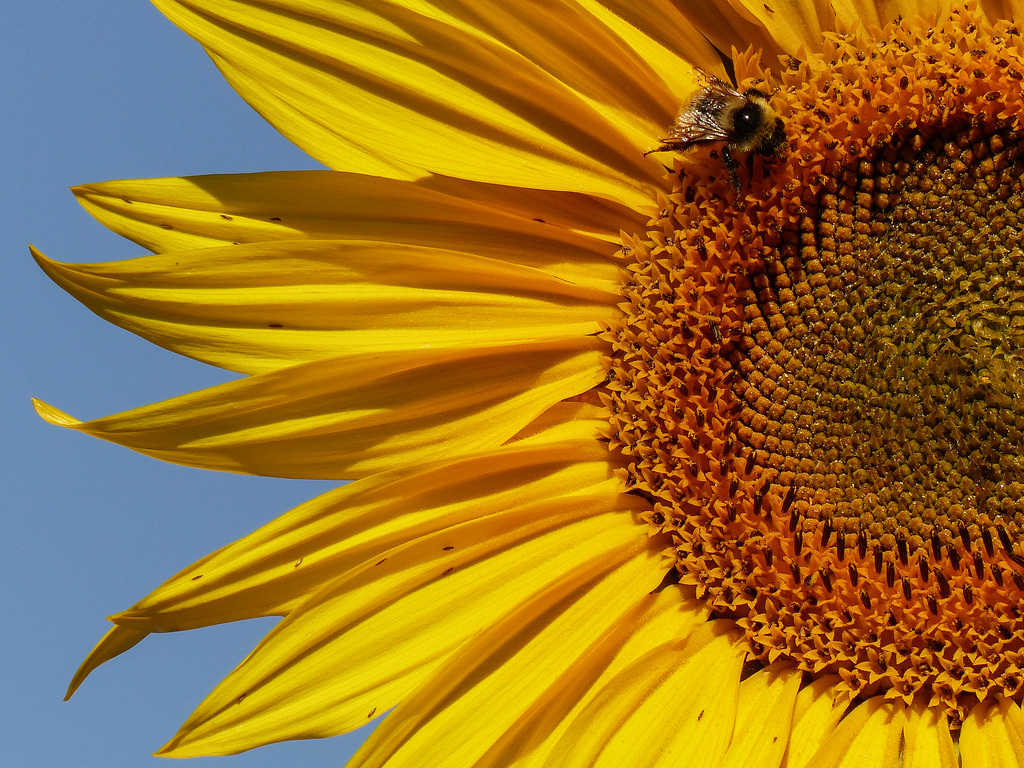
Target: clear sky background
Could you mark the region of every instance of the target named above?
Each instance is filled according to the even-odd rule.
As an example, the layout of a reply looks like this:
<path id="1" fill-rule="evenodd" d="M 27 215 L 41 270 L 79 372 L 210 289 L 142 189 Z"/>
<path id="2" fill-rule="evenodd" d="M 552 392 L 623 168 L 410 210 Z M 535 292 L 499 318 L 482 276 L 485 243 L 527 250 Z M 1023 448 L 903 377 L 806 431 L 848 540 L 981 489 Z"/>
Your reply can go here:
<path id="1" fill-rule="evenodd" d="M 325 483 L 276 480 L 206 472 L 166 464 L 41 421 L 28 401 L 34 395 L 79 418 L 95 418 L 223 382 L 225 372 L 176 356 L 98 319 L 48 281 L 28 256 L 29 241 L 53 259 L 74 262 L 106 261 L 140 255 L 142 249 L 109 233 L 82 210 L 66 188 L 75 184 L 112 179 L 315 168 L 319 166 L 280 136 L 229 89 L 201 48 L 142 0 L 35 0 L 6 4 L 0 24 L 0 324 L 0 454 L 0 764 L 14 768 L 169 766 L 167 760 L 151 757 L 216 683 L 232 669 L 274 624 L 267 620 L 154 636 L 93 673 L 70 702 L 61 702 L 67 684 L 82 659 L 110 626 L 103 617 L 126 608 L 184 566 L 330 487 Z M 228 768 L 293 765 L 342 767 L 366 732 L 350 737 L 275 745 L 232 757 L 194 759 L 188 765 Z"/>

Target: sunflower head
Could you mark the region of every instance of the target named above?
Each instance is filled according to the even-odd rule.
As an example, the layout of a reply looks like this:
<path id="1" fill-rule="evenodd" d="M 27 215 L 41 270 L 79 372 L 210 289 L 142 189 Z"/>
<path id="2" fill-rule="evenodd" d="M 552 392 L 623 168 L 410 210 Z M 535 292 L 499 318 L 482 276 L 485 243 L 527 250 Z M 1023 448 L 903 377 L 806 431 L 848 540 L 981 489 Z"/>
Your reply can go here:
<path id="1" fill-rule="evenodd" d="M 1018 224 L 1023 191 L 1020 32 L 1012 23 L 987 24 L 974 14 L 957 11 L 942 27 L 913 22 L 892 23 L 875 37 L 827 34 L 822 52 L 784 67 L 775 101 L 793 140 L 781 167 L 751 163 L 750 186 L 739 207 L 728 204 L 729 191 L 708 164 L 685 164 L 647 235 L 625 245 L 625 319 L 608 334 L 614 377 L 608 389 L 609 443 L 630 460 L 623 479 L 654 506 L 646 518 L 655 530 L 672 533 L 678 577 L 745 633 L 752 657 L 767 665 L 785 658 L 810 675 L 838 674 L 847 700 L 881 695 L 943 707 L 957 725 L 976 701 L 1017 696 L 1022 686 L 1024 559 L 1024 455 L 1022 449 L 1024 369 L 1024 273 Z M 750 52 L 736 61 L 746 85 L 772 81 Z"/>
<path id="2" fill-rule="evenodd" d="M 170 17 L 204 44 L 233 85 L 272 122 L 334 171 L 106 183 L 77 190 L 98 219 L 155 252 L 131 263 L 71 266 L 38 259 L 53 278 L 100 314 L 168 348 L 243 374 L 224 386 L 86 423 L 39 403 L 44 418 L 166 460 L 217 470 L 351 481 L 190 566 L 119 615 L 73 681 L 154 633 L 274 614 L 282 621 L 198 708 L 162 753 L 177 756 L 236 752 L 277 740 L 335 735 L 391 711 L 355 759 L 357 767 L 672 766 L 697 756 L 705 765 L 792 768 L 879 765 L 931 766 L 1024 764 L 1024 253 L 1019 246 L 1024 176 L 1024 39 L 1008 12 L 928 9 L 894 20 L 871 2 L 810 11 L 802 5 L 620 2 L 328 3 L 157 0 Z"/>

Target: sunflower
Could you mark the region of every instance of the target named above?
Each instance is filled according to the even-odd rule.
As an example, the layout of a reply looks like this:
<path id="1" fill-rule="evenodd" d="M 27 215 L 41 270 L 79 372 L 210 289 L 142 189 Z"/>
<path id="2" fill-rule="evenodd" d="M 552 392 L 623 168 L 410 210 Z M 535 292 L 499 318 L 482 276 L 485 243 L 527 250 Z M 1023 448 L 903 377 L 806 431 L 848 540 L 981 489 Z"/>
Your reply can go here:
<path id="1" fill-rule="evenodd" d="M 1024 254 L 1020 246 L 1024 192 L 1024 44 L 1014 4 L 859 3 L 495 2 L 156 0 L 164 14 L 203 45 L 233 87 L 273 125 L 332 171 L 106 182 L 76 189 L 80 202 L 104 225 L 154 252 L 126 262 L 70 266 L 36 256 L 50 277 L 100 316 L 173 351 L 244 375 L 225 385 L 86 423 L 38 402 L 45 419 L 168 461 L 223 471 L 350 481 L 184 569 L 113 621 L 70 685 L 150 635 L 263 616 L 284 618 L 203 702 L 159 754 L 185 756 L 235 753 L 278 740 L 332 736 L 388 713 L 352 766 L 1024 766 Z M 771 152 L 745 151 L 732 110 L 754 106 L 754 121 L 783 131 Z M 716 141 L 671 143 L 682 121 L 709 120 Z"/>

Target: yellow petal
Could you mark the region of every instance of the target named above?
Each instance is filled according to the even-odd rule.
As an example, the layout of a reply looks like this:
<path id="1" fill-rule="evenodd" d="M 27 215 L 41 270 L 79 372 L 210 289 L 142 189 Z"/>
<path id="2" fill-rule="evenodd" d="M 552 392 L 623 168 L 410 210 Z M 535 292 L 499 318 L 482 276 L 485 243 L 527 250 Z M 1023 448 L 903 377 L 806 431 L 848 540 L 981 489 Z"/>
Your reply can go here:
<path id="1" fill-rule="evenodd" d="M 583 3 L 588 11 L 613 28 L 617 34 L 630 41 L 635 34 L 640 39 L 630 44 L 670 86 L 674 94 L 683 94 L 692 86 L 686 74 L 690 65 L 713 73 L 723 78 L 727 77 L 719 51 L 708 41 L 707 32 L 691 24 L 680 11 L 680 5 L 672 0 L 649 0 L 639 3 L 634 0 L 599 0 Z"/>
<path id="2" fill-rule="evenodd" d="M 615 677 L 573 722 L 547 762 L 550 768 L 609 768 L 628 765 L 632 768 L 667 768 L 684 764 L 695 766 L 717 766 L 727 747 L 735 723 L 738 685 L 746 647 L 738 639 L 731 621 L 714 621 L 700 626 L 685 640 L 653 650 Z"/>
<path id="3" fill-rule="evenodd" d="M 876 696 L 860 704 L 844 717 L 807 764 L 816 768 L 899 768 L 904 726 L 906 718 L 902 703 L 884 700 L 881 696 Z"/>
<path id="4" fill-rule="evenodd" d="M 797 697 L 791 734 L 785 755 L 782 762 L 782 768 L 816 768 L 812 761 L 813 755 L 831 734 L 833 730 L 840 720 L 846 707 L 846 701 L 837 701 L 834 691 L 835 686 L 841 682 L 839 676 L 825 676 L 815 680 L 800 690 Z"/>
<path id="5" fill-rule="evenodd" d="M 740 684 L 736 721 L 727 753 L 720 764 L 720 768 L 778 768 L 789 741 L 794 710 L 802 674 L 794 668 L 780 663 L 759 670 Z"/>
<path id="6" fill-rule="evenodd" d="M 553 404 L 586 391 L 602 381 L 601 344 L 595 337 L 568 341 L 504 347 L 497 350 L 425 350 L 361 355 L 319 361 L 256 376 L 85 423 L 36 400 L 36 409 L 44 419 L 164 460 L 209 469 L 298 478 L 349 479 L 393 468 L 455 457 L 500 446 Z"/>
<path id="7" fill-rule="evenodd" d="M 343 579 L 323 595 L 316 595 L 283 622 L 195 713 L 161 753 L 179 757 L 236 752 L 279 739 L 327 735 L 362 724 L 370 714 L 389 708 L 467 639 L 477 648 L 481 634 L 492 637 L 486 653 L 494 652 L 495 627 L 513 623 L 531 632 L 551 607 L 570 601 L 587 582 L 621 570 L 646 546 L 646 530 L 627 513 L 612 511 L 572 523 L 577 514 L 563 509 L 546 520 L 538 515 L 521 531 L 506 516 L 468 523 L 464 530 L 416 542 L 362 568 L 351 586 Z M 459 673 L 435 674 L 440 683 L 419 685 L 409 701 L 437 694 L 436 686 L 465 685 L 471 691 L 476 679 L 463 660 Z M 359 582 L 393 582 L 387 592 L 361 595 Z M 523 642 L 513 634 L 501 637 L 515 649 Z M 387 720 L 392 726 L 403 721 L 400 707 Z M 503 675 L 508 668 L 493 662 L 487 669 Z M 455 548 L 448 554 L 441 549 L 443 540 Z M 416 715 L 422 718 L 428 710 L 416 706 Z M 610 614 L 606 606 L 596 620 Z M 448 747 L 459 737 L 450 733 Z M 483 557 L 488 548 L 500 551 Z"/>
<path id="8" fill-rule="evenodd" d="M 90 673 L 105 662 L 129 650 L 143 640 L 150 632 L 126 627 L 114 626 L 108 631 L 83 662 L 75 674 L 69 686 L 64 699 L 69 700 L 81 684 Z"/>
<path id="9" fill-rule="evenodd" d="M 907 724 L 905 728 L 904 768 L 960 768 L 954 745 L 949 731 L 946 714 L 942 708 L 926 706 L 923 701 L 916 701 L 907 710 Z"/>
<path id="10" fill-rule="evenodd" d="M 385 765 L 389 768 L 419 768 L 424 765 L 467 766 L 484 756 L 510 727 L 534 707 L 537 699 L 564 675 L 574 674 L 577 665 L 589 657 L 592 646 L 622 621 L 634 615 L 635 607 L 656 584 L 658 556 L 645 551 L 624 562 L 609 563 L 599 571 L 575 573 L 466 645 L 388 716 L 369 739 L 347 768 L 367 768 Z"/>
<path id="11" fill-rule="evenodd" d="M 922 18 L 936 20 L 940 12 L 947 17 L 950 3 L 946 0 L 891 0 L 882 4 L 874 0 L 833 0 L 838 29 L 843 30 L 881 26 L 900 18 L 907 19 L 918 19 Z"/>
<path id="12" fill-rule="evenodd" d="M 1017 20 L 1024 18 L 1024 2 L 1021 0 L 1003 0 L 1000 2 L 984 2 L 980 3 L 981 8 L 990 20 L 1008 19 Z M 921 3 L 927 3 L 927 0 L 920 0 Z"/>
<path id="13" fill-rule="evenodd" d="M 222 245 L 296 239 L 361 240 L 448 248 L 542 268 L 572 282 L 584 282 L 592 276 L 607 280 L 608 255 L 620 246 L 619 232 L 643 230 L 648 217 L 624 207 L 580 193 L 517 189 L 436 176 L 414 182 L 327 171 L 300 171 L 115 181 L 80 186 L 73 189 L 81 205 L 105 226 L 157 253 L 192 250 Z"/>
<path id="14" fill-rule="evenodd" d="M 644 597 L 630 614 L 618 621 L 578 659 L 576 665 L 537 694 L 536 702 L 520 717 L 475 764 L 473 768 L 504 768 L 513 764 L 519 768 L 541 768 L 551 760 L 557 763 L 564 758 L 561 750 L 552 758 L 570 724 L 578 718 L 619 674 L 659 647 L 680 643 L 707 620 L 708 606 L 684 595 L 682 588 L 670 587 Z M 495 690 L 492 695 L 500 696 L 502 692 Z"/>
<path id="15" fill-rule="evenodd" d="M 583 451 L 581 447 L 583 443 L 593 446 L 593 435 L 599 432 L 608 422 L 607 411 L 603 406 L 574 400 L 570 400 L 557 403 L 548 409 L 517 434 L 510 443 L 519 446 L 535 445 L 544 446 L 563 442 L 568 446 L 570 451 L 579 451 L 579 456 L 592 456 L 591 450 Z M 602 442 L 599 453 L 605 461 L 609 456 L 607 449 Z"/>
<path id="16" fill-rule="evenodd" d="M 617 268 L 608 260 L 608 278 L 602 288 L 573 284 L 535 268 L 446 249 L 359 241 L 298 240 L 223 247 L 89 265 L 56 264 L 33 250 L 39 264 L 54 281 L 103 318 L 171 350 L 220 367 L 244 373 L 261 373 L 325 358 L 362 353 L 427 348 L 474 348 L 595 334 L 619 312 L 614 305 L 620 299 L 613 279 Z"/>
<path id="17" fill-rule="evenodd" d="M 998 702 L 983 702 L 976 705 L 963 723 L 959 743 L 962 768 L 1018 768 L 1024 765 L 1024 733 L 1021 729 L 1022 719 L 1019 707 L 1011 701 Z"/>
<path id="18" fill-rule="evenodd" d="M 608 508 L 626 509 L 635 498 L 619 498 L 619 486 L 608 467 L 606 450 L 591 438 L 597 425 L 573 420 L 556 432 L 546 433 L 557 439 L 545 442 L 541 436 L 498 451 L 410 471 L 391 471 L 360 480 L 307 502 L 239 540 L 207 556 L 177 574 L 128 610 L 113 617 L 121 625 L 110 630 L 85 661 L 70 685 L 69 696 L 93 669 L 139 642 L 147 633 L 183 630 L 270 615 L 286 615 L 313 593 L 368 559 L 432 533 L 518 507 L 604 493 Z"/>
<path id="19" fill-rule="evenodd" d="M 269 615 L 283 615 L 342 574 L 387 550 L 405 546 L 421 537 L 514 509 L 602 495 L 607 500 L 606 507 L 629 508 L 632 498 L 620 498 L 605 458 L 595 454 L 602 449 L 592 440 L 588 443 L 514 447 L 413 471 L 394 471 L 356 481 L 304 504 L 180 572 L 132 608 L 113 617 L 119 624 L 153 632 L 174 631 Z"/>
<path id="20" fill-rule="evenodd" d="M 411 180 L 434 173 L 487 182 L 543 189 L 580 190 L 634 207 L 649 204 L 661 180 L 661 167 L 641 155 L 673 119 L 683 94 L 675 93 L 646 62 L 647 47 L 662 48 L 645 36 L 620 37 L 601 17 L 588 13 L 583 4 L 568 2 L 511 8 L 502 2 L 479 2 L 466 7 L 424 4 L 419 13 L 402 4 L 280 3 L 285 9 L 235 0 L 206 0 L 201 4 L 159 0 L 158 7 L 174 22 L 204 45 L 233 88 L 287 137 L 333 169 Z M 678 72 L 691 69 L 680 59 Z"/>
<path id="21" fill-rule="evenodd" d="M 762 0 L 731 0 L 721 3 L 699 2 L 680 3 L 679 8 L 696 28 L 700 29 L 719 50 L 728 52 L 736 48 L 743 49 L 750 46 L 761 52 L 764 61 L 774 61 L 776 56 L 789 55 L 800 55 L 802 50 L 818 51 L 822 43 L 822 31 L 834 29 L 834 13 L 830 3 L 825 0 L 778 0 L 766 2 Z"/>

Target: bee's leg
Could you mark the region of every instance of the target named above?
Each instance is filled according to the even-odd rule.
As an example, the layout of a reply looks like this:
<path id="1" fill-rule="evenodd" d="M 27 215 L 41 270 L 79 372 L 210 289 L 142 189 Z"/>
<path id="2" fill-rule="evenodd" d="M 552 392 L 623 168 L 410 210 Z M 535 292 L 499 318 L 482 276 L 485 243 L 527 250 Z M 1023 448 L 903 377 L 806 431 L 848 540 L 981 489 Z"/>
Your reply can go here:
<path id="1" fill-rule="evenodd" d="M 741 187 L 736 168 L 737 164 L 728 146 L 724 146 L 721 151 L 722 160 L 728 172 L 731 183 L 738 195 L 741 191 Z"/>

